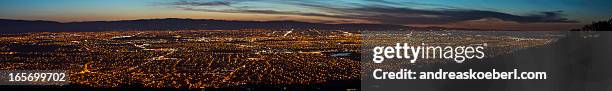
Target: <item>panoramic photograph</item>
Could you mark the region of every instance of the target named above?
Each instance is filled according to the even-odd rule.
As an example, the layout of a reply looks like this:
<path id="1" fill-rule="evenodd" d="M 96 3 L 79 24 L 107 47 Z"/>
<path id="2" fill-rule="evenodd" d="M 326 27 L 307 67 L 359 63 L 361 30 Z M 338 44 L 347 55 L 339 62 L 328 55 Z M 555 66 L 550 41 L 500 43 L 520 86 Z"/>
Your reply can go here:
<path id="1" fill-rule="evenodd" d="M 612 17 L 612 1 L 602 0 L 321 0 L 2 0 L 0 4 L 0 89 L 15 90 L 37 89 L 46 90 L 148 90 L 279 91 L 403 91 L 408 90 L 425 91 L 612 91 L 612 47 Z"/>

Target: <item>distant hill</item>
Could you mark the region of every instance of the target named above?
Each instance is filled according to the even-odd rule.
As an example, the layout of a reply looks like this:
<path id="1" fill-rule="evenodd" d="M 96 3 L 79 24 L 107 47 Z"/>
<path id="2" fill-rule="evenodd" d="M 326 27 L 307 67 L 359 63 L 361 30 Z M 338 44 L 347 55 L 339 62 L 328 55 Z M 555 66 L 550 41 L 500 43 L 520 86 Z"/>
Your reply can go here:
<path id="1" fill-rule="evenodd" d="M 593 22 L 592 24 L 586 25 L 579 29 L 573 29 L 570 31 L 612 31 L 612 18 L 606 21 L 601 21 Z"/>
<path id="2" fill-rule="evenodd" d="M 36 21 L 20 20 L 0 19 L 0 33 L 15 33 L 38 32 L 51 32 L 74 31 L 101 31 L 124 30 L 187 30 L 200 29 L 205 30 L 228 29 L 327 29 L 334 30 L 338 29 L 349 30 L 397 30 L 414 28 L 409 26 L 395 25 L 371 24 L 333 24 L 313 23 L 293 21 L 231 21 L 223 20 L 201 19 L 191 19 L 169 18 L 163 19 L 148 19 L 132 20 L 110 21 L 99 21 L 77 22 L 70 22 L 64 23 L 52 21 Z"/>

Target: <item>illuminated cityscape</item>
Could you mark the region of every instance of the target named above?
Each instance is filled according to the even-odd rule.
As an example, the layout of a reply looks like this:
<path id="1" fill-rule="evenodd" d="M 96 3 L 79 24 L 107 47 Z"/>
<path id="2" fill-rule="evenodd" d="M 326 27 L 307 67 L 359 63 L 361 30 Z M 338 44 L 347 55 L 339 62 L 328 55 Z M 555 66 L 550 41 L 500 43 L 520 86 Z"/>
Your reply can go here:
<path id="1" fill-rule="evenodd" d="M 113 87 L 139 84 L 145 87 L 170 87 L 174 88 L 183 87 L 195 88 L 206 87 L 223 87 L 249 85 L 253 84 L 260 85 L 278 85 L 319 83 L 331 80 L 338 80 L 359 79 L 359 62 L 348 57 L 339 57 L 333 54 L 354 52 L 359 48 L 357 44 L 359 37 L 350 32 L 338 31 L 320 31 L 314 30 L 302 32 L 258 30 L 225 30 L 221 31 L 211 30 L 186 30 L 184 31 L 153 31 L 131 32 L 77 32 L 55 33 L 34 33 L 19 35 L 6 35 L 2 37 L 2 53 L 0 59 L 4 60 L 1 70 L 47 70 L 54 69 L 69 70 L 70 81 L 77 84 L 94 87 Z"/>
<path id="2" fill-rule="evenodd" d="M 0 37 L 0 55 L 2 70 L 69 70 L 71 85 L 94 87 L 140 87 L 163 88 L 218 88 L 252 86 L 279 86 L 301 84 L 312 84 L 338 80 L 360 80 L 360 44 L 362 35 L 360 31 L 328 30 L 296 30 L 292 29 L 282 30 L 254 29 L 245 29 L 243 30 L 191 30 L 169 31 L 117 31 L 95 32 L 44 32 L 21 34 L 5 34 Z M 545 44 L 554 40 L 554 36 L 535 34 L 540 37 L 517 37 L 521 34 L 510 34 L 510 36 L 489 34 L 472 34 L 468 32 L 438 31 L 434 32 L 419 31 L 410 36 L 412 41 L 427 42 L 446 43 L 446 45 L 460 45 L 482 43 L 488 43 L 488 52 L 510 52 L 521 48 Z M 488 53 L 492 55 L 499 55 L 504 53 Z M 423 61 L 428 62 L 447 62 L 445 61 Z"/>
<path id="3" fill-rule="evenodd" d="M 612 0 L 329 0 L 0 0 L 0 89 L 30 89 L 34 88 L 69 89 L 121 90 L 125 89 L 243 91 L 388 91 L 406 90 L 427 91 L 581 91 L 604 91 L 612 89 L 612 65 L 609 59 L 612 33 L 602 32 L 612 30 Z M 532 74 L 520 79 L 503 79 L 523 72 Z M 461 74 L 469 74 L 466 80 Z M 483 73 L 480 77 L 471 73 Z M 502 77 L 496 79 L 496 74 Z"/>

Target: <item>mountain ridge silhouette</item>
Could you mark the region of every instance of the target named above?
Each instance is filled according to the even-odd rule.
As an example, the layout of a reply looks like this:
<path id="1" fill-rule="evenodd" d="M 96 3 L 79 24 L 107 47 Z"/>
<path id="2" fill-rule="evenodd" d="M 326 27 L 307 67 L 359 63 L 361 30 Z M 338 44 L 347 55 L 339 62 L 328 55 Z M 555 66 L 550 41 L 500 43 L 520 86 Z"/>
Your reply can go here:
<path id="1" fill-rule="evenodd" d="M 0 19 L 0 25 L 1 33 L 16 33 L 39 32 L 87 32 L 106 31 L 129 30 L 136 30 L 134 31 L 143 30 L 224 30 L 247 29 L 315 29 L 338 30 L 393 30 L 410 29 L 415 27 L 399 25 L 377 24 L 333 24 L 315 23 L 295 21 L 286 20 L 280 21 L 235 21 L 225 20 L 203 19 L 172 18 L 171 18 L 162 18 L 158 19 L 147 19 L 129 20 L 107 21 L 95 21 L 73 22 L 59 22 L 53 21 L 31 20 Z"/>

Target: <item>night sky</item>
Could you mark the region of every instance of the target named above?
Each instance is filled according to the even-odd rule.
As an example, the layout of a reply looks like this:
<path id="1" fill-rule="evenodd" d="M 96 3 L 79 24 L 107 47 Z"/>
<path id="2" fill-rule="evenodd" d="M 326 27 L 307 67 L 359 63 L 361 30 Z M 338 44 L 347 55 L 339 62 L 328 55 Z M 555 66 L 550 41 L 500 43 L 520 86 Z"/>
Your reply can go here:
<path id="1" fill-rule="evenodd" d="M 431 26 L 458 28 L 488 29 L 505 30 L 569 30 L 596 21 L 611 19 L 612 17 L 612 0 L 307 0 L 299 1 L 277 0 L 162 0 L 0 0 L 0 19 L 39 20 L 44 20 L 64 22 L 125 20 L 159 18 L 182 18 L 205 19 L 236 20 L 261 21 L 284 20 L 290 20 L 320 23 L 361 23 L 392 24 L 424 27 Z"/>

